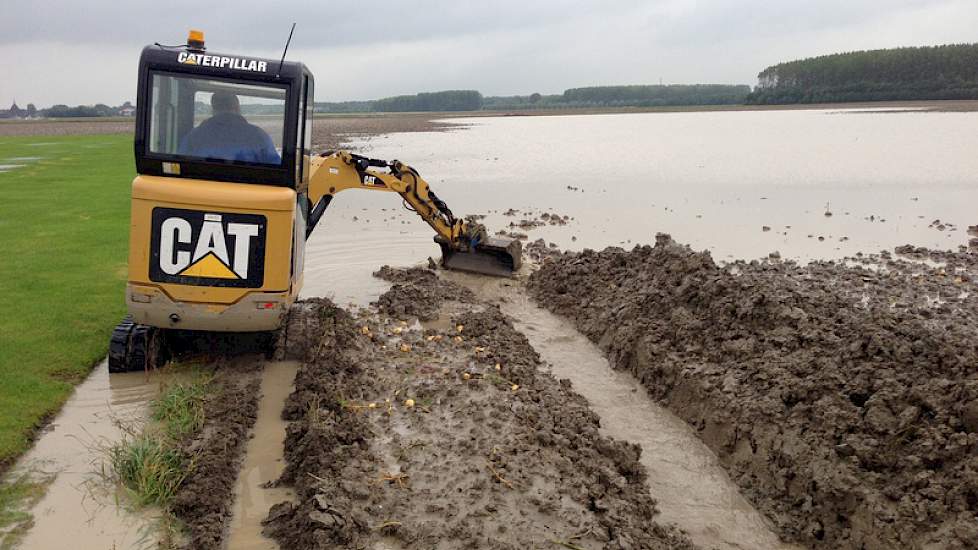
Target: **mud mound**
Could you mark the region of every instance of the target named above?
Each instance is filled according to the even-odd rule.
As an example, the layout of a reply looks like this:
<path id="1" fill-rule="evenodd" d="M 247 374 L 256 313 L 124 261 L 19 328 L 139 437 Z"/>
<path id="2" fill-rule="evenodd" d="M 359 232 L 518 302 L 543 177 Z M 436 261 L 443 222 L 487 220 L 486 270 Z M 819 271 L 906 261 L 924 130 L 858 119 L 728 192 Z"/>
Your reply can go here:
<path id="1" fill-rule="evenodd" d="M 527 256 L 538 263 L 542 263 L 563 255 L 555 243 L 548 243 L 542 239 L 538 239 L 525 245 L 524 251 Z"/>
<path id="2" fill-rule="evenodd" d="M 458 286 L 431 277 L 422 270 L 406 275 L 418 291 L 452 297 L 452 325 L 449 329 L 421 328 L 381 312 L 365 312 L 357 320 L 334 308 L 310 359 L 300 370 L 285 413 L 291 422 L 286 443 L 287 468 L 281 482 L 294 485 L 298 503 L 275 505 L 266 522 L 266 532 L 286 548 L 379 547 L 414 548 L 519 548 L 563 545 L 570 548 L 693 548 L 682 533 L 656 524 L 654 502 L 648 493 L 637 447 L 598 435 L 598 420 L 566 381 L 560 382 L 541 372 L 538 354 L 496 308 L 482 304 L 460 304 Z M 379 304 L 399 304 L 398 296 L 386 296 Z M 431 316 L 447 314 L 436 307 Z"/>
<path id="3" fill-rule="evenodd" d="M 186 526 L 188 533 L 187 547 L 195 549 L 223 549 L 223 537 L 230 511 L 239 463 L 248 434 L 257 416 L 260 380 L 257 375 L 261 364 L 258 356 L 230 360 L 217 368 L 214 389 L 204 403 L 205 423 L 198 436 L 185 444 L 186 455 L 194 457 L 190 474 L 180 487 L 171 505 L 171 510 Z"/>
<path id="4" fill-rule="evenodd" d="M 294 391 L 286 402 L 282 417 L 290 421 L 285 442 L 286 467 L 280 482 L 294 487 L 299 504 L 281 503 L 272 508 L 265 522 L 265 534 L 278 540 L 283 548 L 323 548 L 352 543 L 369 529 L 367 518 L 354 508 L 343 474 L 349 466 L 371 461 L 367 441 L 371 434 L 365 420 L 343 408 L 348 399 L 357 399 L 373 385 L 353 358 L 358 347 L 355 324 L 350 315 L 327 300 L 320 299 L 305 310 L 303 326 L 315 326 L 318 330 L 304 334 L 315 335 L 307 349 L 306 360 L 297 373 Z M 321 479 L 338 480 L 335 484 L 322 484 Z"/>
<path id="5" fill-rule="evenodd" d="M 580 329 L 605 350 L 616 367 L 631 370 L 657 398 L 695 427 L 755 504 L 776 522 L 785 536 L 813 546 L 831 548 L 972 548 L 978 545 L 978 370 L 978 290 L 974 283 L 977 263 L 971 254 L 954 255 L 954 265 L 937 267 L 880 256 L 865 260 L 873 269 L 826 261 L 803 267 L 783 262 L 741 262 L 721 268 L 705 253 L 696 253 L 660 235 L 655 246 L 565 255 L 546 263 L 530 277 L 529 290 L 541 304 L 574 320 Z"/>
<path id="6" fill-rule="evenodd" d="M 470 302 L 474 300 L 472 293 L 467 289 L 439 279 L 434 271 L 418 267 L 401 269 L 384 266 L 373 275 L 393 283 L 392 288 L 381 296 L 374 305 L 388 315 L 401 318 L 416 317 L 422 320 L 431 320 L 435 318 L 441 303 L 447 300 Z"/>

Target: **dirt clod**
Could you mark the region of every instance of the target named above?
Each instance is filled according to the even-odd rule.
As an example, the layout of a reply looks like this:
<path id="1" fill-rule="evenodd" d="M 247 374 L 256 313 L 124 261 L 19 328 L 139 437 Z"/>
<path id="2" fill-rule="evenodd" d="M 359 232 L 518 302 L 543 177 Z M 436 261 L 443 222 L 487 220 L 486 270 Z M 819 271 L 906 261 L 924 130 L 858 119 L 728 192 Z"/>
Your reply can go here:
<path id="1" fill-rule="evenodd" d="M 475 298 L 468 289 L 442 281 L 433 270 L 416 267 L 401 269 L 383 266 L 373 275 L 392 283 L 392 288 L 380 297 L 375 304 L 380 310 L 388 315 L 398 317 L 416 317 L 422 320 L 431 320 L 435 318 L 441 303 L 447 299 L 462 302 L 471 301 Z"/>

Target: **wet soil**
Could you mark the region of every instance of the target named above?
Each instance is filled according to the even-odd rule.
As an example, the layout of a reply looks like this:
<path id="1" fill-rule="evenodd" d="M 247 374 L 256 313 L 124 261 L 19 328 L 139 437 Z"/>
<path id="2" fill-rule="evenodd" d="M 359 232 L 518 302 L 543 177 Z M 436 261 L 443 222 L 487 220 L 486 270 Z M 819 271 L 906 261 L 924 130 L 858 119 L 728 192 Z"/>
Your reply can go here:
<path id="1" fill-rule="evenodd" d="M 262 528 L 261 523 L 272 505 L 292 498 L 291 492 L 287 488 L 274 486 L 284 469 L 283 449 L 287 423 L 280 417 L 285 400 L 291 392 L 298 364 L 294 361 L 272 361 L 265 364 L 261 374 L 260 400 L 256 419 L 249 438 L 235 488 L 232 518 L 229 525 L 226 547 L 237 550 L 274 550 L 278 548 L 277 544 L 261 534 Z"/>
<path id="2" fill-rule="evenodd" d="M 381 295 L 374 305 L 383 313 L 389 316 L 404 319 L 415 317 L 422 321 L 431 321 L 437 317 L 442 303 L 449 300 L 467 302 L 474 300 L 474 295 L 467 288 L 441 280 L 434 271 L 418 267 L 403 269 L 396 269 L 389 266 L 384 266 L 373 275 L 392 284 L 391 289 Z"/>
<path id="3" fill-rule="evenodd" d="M 334 150 L 342 148 L 348 148 L 347 144 L 350 140 L 360 138 L 372 138 L 393 133 L 440 131 L 464 127 L 463 125 L 440 122 L 433 120 L 437 117 L 445 118 L 445 114 L 419 113 L 405 113 L 401 114 L 393 114 L 333 116 L 318 116 L 314 119 L 312 140 L 315 150 Z"/>
<path id="4" fill-rule="evenodd" d="M 647 472 L 646 480 L 652 494 L 656 496 L 659 521 L 677 525 L 699 546 L 719 550 L 785 550 L 796 547 L 780 541 L 771 523 L 748 502 L 720 465 L 716 456 L 696 435 L 690 426 L 652 400 L 638 380 L 629 373 L 612 369 L 603 353 L 567 321 L 541 308 L 525 292 L 525 269 L 516 280 L 493 278 L 457 272 L 442 271 L 439 275 L 473 290 L 478 298 L 498 305 L 501 311 L 512 319 L 516 329 L 525 335 L 558 379 L 569 379 L 600 419 L 600 431 L 604 435 L 638 444 L 642 449 L 640 460 Z"/>
<path id="5" fill-rule="evenodd" d="M 283 413 L 289 424 L 285 449 L 287 464 L 280 482 L 293 487 L 297 499 L 271 508 L 265 530 L 285 548 L 357 547 L 362 548 L 511 548 L 523 547 L 614 548 L 695 548 L 679 530 L 660 524 L 637 446 L 601 435 L 598 418 L 566 380 L 559 381 L 544 371 L 538 354 L 498 308 L 478 301 L 460 287 L 446 293 L 450 284 L 416 270 L 386 270 L 384 275 L 399 281 L 416 281 L 379 301 L 382 306 L 349 313 L 322 299 L 305 308 L 304 331 L 319 335 L 314 344 L 298 350 L 306 355 Z M 436 319 L 424 325 L 403 312 L 420 300 L 426 313 L 438 304 Z"/>
<path id="6" fill-rule="evenodd" d="M 661 235 L 654 246 L 564 254 L 545 262 L 528 283 L 538 303 L 568 318 L 606 353 L 614 366 L 632 372 L 656 399 L 694 427 L 753 503 L 776 523 L 783 536 L 816 548 L 972 548 L 978 545 L 978 344 L 978 258 L 970 251 L 936 253 L 904 246 L 900 251 L 918 257 L 902 259 L 889 253 L 800 266 L 775 259 L 718 266 L 707 253 L 695 252 Z"/>
<path id="7" fill-rule="evenodd" d="M 216 366 L 213 387 L 204 404 L 205 424 L 197 435 L 184 443 L 185 455 L 192 457 L 188 465 L 189 475 L 176 494 L 171 505 L 171 511 L 186 526 L 187 536 L 186 547 L 196 549 L 220 549 L 229 523 L 236 481 L 248 436 L 257 416 L 261 382 L 260 375 L 263 361 L 261 355 L 244 355 L 221 361 Z"/>
<path id="8" fill-rule="evenodd" d="M 99 119 L 58 120 L 32 120 L 6 121 L 0 122 L 0 136 L 48 136 L 134 133 L 134 119 L 111 118 L 107 119 Z"/>

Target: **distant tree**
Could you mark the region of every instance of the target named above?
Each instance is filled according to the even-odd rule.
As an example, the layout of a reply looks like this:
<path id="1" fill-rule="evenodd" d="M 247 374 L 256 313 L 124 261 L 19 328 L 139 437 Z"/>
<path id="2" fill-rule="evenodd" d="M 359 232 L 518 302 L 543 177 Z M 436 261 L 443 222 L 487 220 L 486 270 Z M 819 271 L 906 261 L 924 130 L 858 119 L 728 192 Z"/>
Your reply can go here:
<path id="1" fill-rule="evenodd" d="M 444 91 L 391 97 L 378 100 L 373 103 L 373 110 L 381 112 L 407 112 L 430 111 L 473 111 L 482 109 L 482 95 L 476 90 L 450 90 Z"/>
<path id="2" fill-rule="evenodd" d="M 95 107 L 87 106 L 81 106 L 71 107 L 62 104 L 58 104 L 40 112 L 42 116 L 53 118 L 70 118 L 93 117 L 102 116 Z"/>
<path id="3" fill-rule="evenodd" d="M 767 68 L 758 75 L 758 85 L 747 100 L 751 103 L 769 104 L 895 100 L 952 99 L 978 99 L 978 43 L 927 47 L 914 47 L 841 53 L 781 63 Z"/>
<path id="4" fill-rule="evenodd" d="M 529 101 L 532 103 L 536 103 L 540 101 L 541 97 L 542 97 L 540 93 L 534 93 L 529 96 Z"/>
<path id="5" fill-rule="evenodd" d="M 693 85 L 648 85 L 602 86 L 569 89 L 564 92 L 562 100 L 570 106 L 606 106 L 619 107 L 623 106 L 642 107 L 697 105 L 739 104 L 744 102 L 751 90 L 749 86 L 738 85 L 695 84 Z"/>
<path id="6" fill-rule="evenodd" d="M 32 117 L 36 116 L 37 112 L 37 108 L 36 107 L 33 103 L 29 103 L 26 107 L 27 116 Z"/>

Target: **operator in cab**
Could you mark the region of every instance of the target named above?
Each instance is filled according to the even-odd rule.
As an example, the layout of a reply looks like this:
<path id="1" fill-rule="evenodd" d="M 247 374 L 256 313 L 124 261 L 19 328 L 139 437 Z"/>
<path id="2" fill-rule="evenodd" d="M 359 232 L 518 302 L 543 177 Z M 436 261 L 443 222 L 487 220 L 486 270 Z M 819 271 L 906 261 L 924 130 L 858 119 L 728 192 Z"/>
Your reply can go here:
<path id="1" fill-rule="evenodd" d="M 225 160 L 277 165 L 281 163 L 281 158 L 275 148 L 273 140 L 264 130 L 248 122 L 240 113 L 240 104 L 237 95 L 224 91 L 212 93 L 211 104 L 213 115 L 188 133 L 183 139 L 178 150 L 178 154 L 204 158 L 213 158 Z"/>

